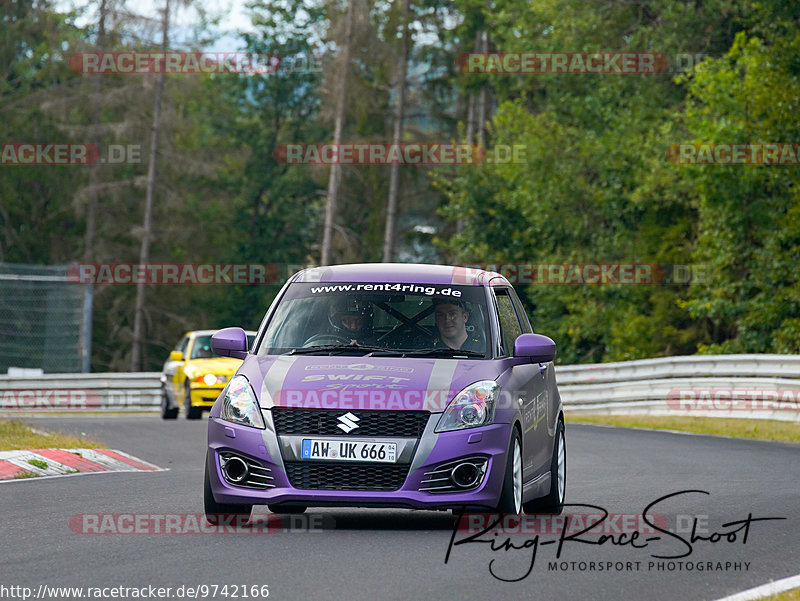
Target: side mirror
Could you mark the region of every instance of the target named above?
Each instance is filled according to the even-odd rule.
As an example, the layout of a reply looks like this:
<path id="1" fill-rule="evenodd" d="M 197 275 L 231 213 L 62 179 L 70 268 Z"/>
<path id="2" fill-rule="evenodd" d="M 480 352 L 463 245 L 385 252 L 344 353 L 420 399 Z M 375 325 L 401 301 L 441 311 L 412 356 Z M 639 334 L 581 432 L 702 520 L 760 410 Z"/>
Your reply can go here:
<path id="1" fill-rule="evenodd" d="M 180 351 L 174 350 L 170 352 L 169 356 L 169 360 L 179 362 L 179 361 L 183 361 L 183 353 Z"/>
<path id="2" fill-rule="evenodd" d="M 534 362 L 544 363 L 553 361 L 556 355 L 556 344 L 551 338 L 538 334 L 530 334 L 526 333 L 517 337 L 514 343 L 514 357 L 525 357 L 530 359 Z"/>
<path id="3" fill-rule="evenodd" d="M 211 341 L 211 346 L 212 350 L 216 355 L 241 359 L 247 358 L 247 337 L 245 331 L 239 327 L 228 327 L 220 330 L 213 335 Z"/>

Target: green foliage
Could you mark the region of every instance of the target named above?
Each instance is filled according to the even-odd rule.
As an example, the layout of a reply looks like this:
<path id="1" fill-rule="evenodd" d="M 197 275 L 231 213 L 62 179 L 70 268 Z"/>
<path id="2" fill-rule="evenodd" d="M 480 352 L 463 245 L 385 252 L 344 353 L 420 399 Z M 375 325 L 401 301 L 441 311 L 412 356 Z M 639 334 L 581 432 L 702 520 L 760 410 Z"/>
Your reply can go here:
<path id="1" fill-rule="evenodd" d="M 800 289 L 796 267 L 800 253 L 799 169 L 791 166 L 684 166 L 667 161 L 669 145 L 684 142 L 721 143 L 797 142 L 800 54 L 797 4 L 785 0 L 621 3 L 608 0 L 453 0 L 412 1 L 413 33 L 405 140 L 440 143 L 464 138 L 467 97 L 488 89 L 487 148 L 514 144 L 524 148 L 525 160 L 434 169 L 402 167 L 400 190 L 401 256 L 413 260 L 490 264 L 636 263 L 701 265 L 709 275 L 688 285 L 518 285 L 536 329 L 557 339 L 561 363 L 604 361 L 701 352 L 800 352 Z M 344 2 L 256 0 L 249 5 L 256 31 L 241 37 L 247 52 L 281 55 L 285 68 L 315 56 L 323 70 L 282 69 L 265 75 L 171 75 L 167 80 L 159 150 L 151 262 L 307 264 L 317 262 L 328 172 L 325 166 L 285 165 L 273 153 L 280 143 L 328 143 L 332 134 L 336 90 L 344 76 L 333 57 L 343 40 Z M 80 262 L 87 253 L 95 262 L 134 263 L 138 260 L 155 77 L 130 75 L 82 76 L 67 68 L 70 54 L 95 49 L 94 25 L 82 29 L 50 1 L 0 1 L 0 140 L 7 142 L 83 141 L 141 145 L 143 163 L 97 167 L 0 167 L 0 261 L 40 263 Z M 388 143 L 392 136 L 402 3 L 355 0 L 356 9 L 344 141 Z M 234 325 L 256 327 L 278 286 L 151 286 L 147 294 L 145 369 L 159 369 L 167 352 L 184 330 Z M 674 69 L 658 75 L 469 74 L 458 71 L 456 56 L 472 50 L 485 30 L 491 52 L 659 52 Z M 389 166 L 344 167 L 333 252 L 336 262 L 380 260 Z M 133 287 L 97 286 L 94 295 L 93 370 L 126 369 L 132 334 Z M 109 19 L 104 49 L 152 49 L 131 19 Z M 94 197 L 98 216 L 94 244 L 86 249 L 87 213 Z M 681 76 L 675 72 L 678 55 L 710 57 Z M 428 226 L 440 224 L 437 250 L 430 248 Z"/>
<path id="2" fill-rule="evenodd" d="M 436 179 L 448 200 L 441 215 L 461 225 L 460 234 L 439 241 L 452 260 L 467 263 L 619 263 L 700 264 L 712 273 L 708 279 L 690 286 L 604 286 L 530 285 L 524 293 L 536 329 L 554 336 L 560 345 L 559 356 L 564 363 L 625 359 L 697 352 L 797 352 L 797 302 L 797 169 L 792 167 L 676 166 L 665 160 L 668 144 L 684 141 L 721 142 L 792 141 L 797 128 L 798 71 L 797 12 L 784 3 L 741 4 L 723 0 L 699 3 L 652 2 L 647 4 L 613 3 L 603 0 L 499 2 L 491 8 L 465 0 L 457 4 L 466 16 L 460 28 L 489 27 L 494 50 L 507 52 L 646 51 L 662 53 L 675 66 L 678 53 L 726 56 L 707 60 L 683 79 L 663 75 L 472 75 L 491 87 L 501 101 L 490 125 L 490 143 L 525 147 L 527 162 L 464 167 Z M 747 37 L 747 29 L 767 33 L 769 44 Z"/>
<path id="3" fill-rule="evenodd" d="M 708 286 L 697 286 L 687 306 L 693 317 L 709 320 L 715 328 L 711 343 L 702 347 L 702 352 L 800 352 L 797 316 L 800 312 L 800 286 L 798 282 L 797 263 L 800 252 L 800 176 L 797 166 L 764 165 L 712 166 L 686 168 L 698 194 L 699 235 L 694 257 L 711 265 L 712 278 Z M 712 143 L 755 143 L 774 142 L 795 143 L 800 120 L 797 109 L 800 95 L 800 33 L 795 29 L 780 34 L 768 42 L 741 32 L 725 58 L 707 61 L 687 80 L 689 95 L 685 118 L 686 126 L 697 141 Z"/>

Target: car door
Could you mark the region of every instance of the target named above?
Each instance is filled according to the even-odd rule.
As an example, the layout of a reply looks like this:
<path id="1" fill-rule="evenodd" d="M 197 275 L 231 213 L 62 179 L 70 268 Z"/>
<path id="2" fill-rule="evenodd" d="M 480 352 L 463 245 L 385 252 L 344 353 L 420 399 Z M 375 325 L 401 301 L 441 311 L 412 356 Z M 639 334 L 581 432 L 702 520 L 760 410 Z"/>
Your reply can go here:
<path id="1" fill-rule="evenodd" d="M 500 334 L 503 354 L 509 358 L 512 373 L 505 390 L 513 396 L 511 400 L 519 403 L 522 417 L 523 481 L 528 481 L 538 476 L 549 463 L 550 452 L 547 443 L 546 415 L 547 411 L 546 367 L 523 358 L 513 358 L 514 342 L 519 335 L 531 331 L 530 325 L 524 314 L 516 307 L 519 303 L 513 290 L 508 287 L 493 287 L 500 326 Z"/>
<path id="2" fill-rule="evenodd" d="M 540 370 L 544 375 L 546 396 L 545 396 L 546 408 L 542 411 L 546 412 L 545 424 L 547 430 L 548 446 L 551 450 L 555 440 L 555 431 L 561 409 L 561 400 L 558 391 L 555 373 L 554 362 L 551 361 L 546 364 L 540 364 Z M 521 302 L 512 288 L 511 294 L 518 312 L 523 329 L 523 333 L 534 333 Z M 548 467 L 549 463 L 552 454 L 552 452 L 544 458 Z"/>
<path id="3" fill-rule="evenodd" d="M 537 404 L 536 411 L 538 422 L 535 429 L 536 437 L 534 442 L 536 446 L 536 452 L 539 457 L 538 463 L 541 471 L 547 471 L 550 466 L 555 435 L 555 429 L 560 401 L 556 384 L 555 371 L 553 362 L 538 364 L 538 370 L 543 379 L 537 381 Z M 523 333 L 534 333 L 523 306 L 515 291 L 511 289 L 511 296 L 522 326 Z"/>

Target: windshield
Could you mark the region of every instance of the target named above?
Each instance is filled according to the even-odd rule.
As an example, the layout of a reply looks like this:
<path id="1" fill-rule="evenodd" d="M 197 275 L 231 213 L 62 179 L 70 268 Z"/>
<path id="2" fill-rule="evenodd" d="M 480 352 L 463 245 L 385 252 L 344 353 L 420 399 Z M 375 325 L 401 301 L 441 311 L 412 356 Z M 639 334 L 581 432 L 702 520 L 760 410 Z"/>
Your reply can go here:
<path id="1" fill-rule="evenodd" d="M 290 285 L 270 321 L 258 351 L 259 355 L 280 354 L 290 352 L 311 354 L 342 353 L 383 355 L 426 354 L 433 356 L 462 356 L 482 358 L 487 354 L 488 324 L 485 293 L 482 287 L 399 283 L 358 283 L 336 284 L 297 283 Z"/>

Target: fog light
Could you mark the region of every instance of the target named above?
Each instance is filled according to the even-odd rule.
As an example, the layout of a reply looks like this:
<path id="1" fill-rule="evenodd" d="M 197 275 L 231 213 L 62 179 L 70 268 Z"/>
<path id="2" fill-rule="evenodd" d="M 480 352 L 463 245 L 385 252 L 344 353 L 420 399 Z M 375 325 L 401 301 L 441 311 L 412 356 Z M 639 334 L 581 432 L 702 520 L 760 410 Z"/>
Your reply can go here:
<path id="1" fill-rule="evenodd" d="M 454 468 L 451 472 L 450 479 L 455 485 L 461 488 L 468 488 L 476 484 L 481 475 L 481 470 L 475 465 L 471 463 L 461 463 Z"/>
<path id="2" fill-rule="evenodd" d="M 238 483 L 244 481 L 249 474 L 249 469 L 246 463 L 240 457 L 233 456 L 225 461 L 222 467 L 223 474 L 227 480 L 234 483 Z"/>

